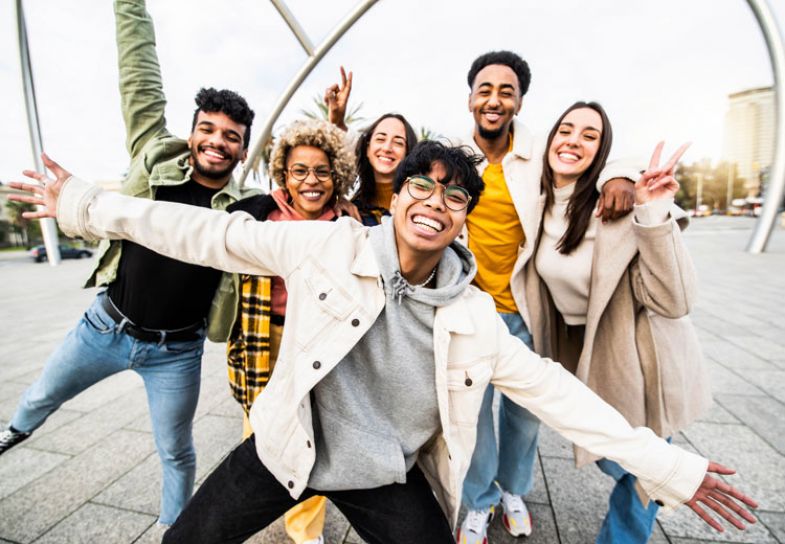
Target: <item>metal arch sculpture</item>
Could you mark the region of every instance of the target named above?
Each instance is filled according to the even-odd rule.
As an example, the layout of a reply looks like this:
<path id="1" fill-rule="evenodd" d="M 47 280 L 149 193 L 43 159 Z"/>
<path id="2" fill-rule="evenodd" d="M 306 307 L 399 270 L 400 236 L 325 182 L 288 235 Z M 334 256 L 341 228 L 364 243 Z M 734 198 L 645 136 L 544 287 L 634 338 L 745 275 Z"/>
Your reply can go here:
<path id="1" fill-rule="evenodd" d="M 767 197 L 763 207 L 763 211 L 756 225 L 747 247 L 748 252 L 759 253 L 764 251 L 775 223 L 777 211 L 785 196 L 785 44 L 767 0 L 746 0 L 763 34 L 772 65 L 777 115 L 775 142 L 775 151 Z M 364 0 L 326 37 L 320 45 L 314 48 L 304 31 L 282 0 L 271 0 L 309 57 L 292 79 L 268 117 L 263 129 L 246 162 L 240 178 L 241 184 L 246 179 L 254 162 L 272 133 L 272 127 L 300 85 L 331 48 L 345 33 L 377 0 Z M 17 0 L 17 19 L 20 47 L 20 61 L 22 70 L 29 129 L 37 169 L 42 169 L 38 152 L 42 147 L 29 55 L 24 17 L 22 7 L 22 0 Z M 44 231 L 51 229 L 44 224 Z M 48 255 L 54 255 L 53 251 L 48 251 Z"/>
<path id="2" fill-rule="evenodd" d="M 333 46 L 359 18 L 379 0 L 364 0 L 353 9 L 330 33 L 315 49 L 303 29 L 288 8 L 283 0 L 270 0 L 285 21 L 308 56 L 307 60 L 293 78 L 277 101 L 267 119 L 263 128 L 244 165 L 239 182 L 244 183 L 256 159 L 262 152 L 272 133 L 273 125 L 288 104 L 293 95 L 305 79 Z"/>
<path id="3" fill-rule="evenodd" d="M 777 114 L 776 127 L 774 160 L 769 179 L 769 186 L 761 215 L 756 224 L 746 250 L 751 253 L 760 253 L 764 251 L 776 222 L 777 210 L 782 203 L 785 195 L 785 46 L 773 14 L 766 0 L 747 0 L 763 33 L 771 61 L 774 78 L 775 104 Z"/>

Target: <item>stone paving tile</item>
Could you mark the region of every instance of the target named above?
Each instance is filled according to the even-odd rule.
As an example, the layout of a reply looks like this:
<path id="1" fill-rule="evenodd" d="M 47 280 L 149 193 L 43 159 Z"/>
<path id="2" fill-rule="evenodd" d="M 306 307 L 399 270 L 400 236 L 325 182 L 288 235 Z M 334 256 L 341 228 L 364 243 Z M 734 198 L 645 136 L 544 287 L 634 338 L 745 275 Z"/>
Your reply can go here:
<path id="1" fill-rule="evenodd" d="M 549 505 L 527 503 L 531 514 L 533 523 L 532 528 L 532 533 L 529 537 L 521 538 L 514 537 L 508 533 L 504 527 L 502 519 L 502 510 L 499 509 L 496 516 L 490 525 L 488 532 L 489 542 L 495 544 L 518 544 L 522 542 L 526 544 L 551 544 L 558 541 L 558 534 L 553 511 Z"/>
<path id="2" fill-rule="evenodd" d="M 774 536 L 778 540 L 779 544 L 785 544 L 785 513 L 779 512 L 758 512 L 758 517 L 762 523 L 766 525 L 769 530 Z"/>
<path id="3" fill-rule="evenodd" d="M 699 418 L 699 421 L 714 423 L 742 424 L 742 422 L 718 402 L 717 403 L 716 397 L 708 412 Z"/>
<path id="4" fill-rule="evenodd" d="M 593 466 L 587 466 L 580 470 L 576 469 L 572 460 L 549 457 L 543 457 L 543 467 L 558 530 L 562 544 L 582 544 L 593 541 L 598 532 L 605 514 L 608 497 L 613 486 L 613 480 Z"/>
<path id="5" fill-rule="evenodd" d="M 243 411 L 239 403 L 230 395 L 228 397 L 208 410 L 211 415 L 215 415 L 227 417 L 233 417 L 242 418 Z"/>
<path id="6" fill-rule="evenodd" d="M 740 347 L 751 352 L 759 357 L 766 359 L 780 359 L 785 357 L 785 346 L 765 338 L 755 335 L 740 335 L 736 336 L 729 336 L 728 340 Z"/>
<path id="7" fill-rule="evenodd" d="M 19 541 L 28 542 L 39 536 L 84 504 L 88 500 L 120 476 L 135 466 L 150 453 L 149 447 L 141 440 L 138 433 L 120 430 L 106 440 L 63 463 L 28 485 L 0 501 L 0 537 Z"/>
<path id="8" fill-rule="evenodd" d="M 702 347 L 705 355 L 725 367 L 733 370 L 742 369 L 773 369 L 774 367 L 771 363 L 755 355 L 733 343 L 724 339 L 711 342 L 702 342 Z"/>
<path id="9" fill-rule="evenodd" d="M 161 541 L 166 528 L 153 523 L 137 540 L 129 541 L 133 544 L 161 544 Z"/>
<path id="10" fill-rule="evenodd" d="M 746 379 L 757 386 L 771 396 L 784 404 L 783 408 L 785 411 L 785 370 L 776 369 L 778 370 L 749 370 L 744 373 Z"/>
<path id="11" fill-rule="evenodd" d="M 707 359 L 707 365 L 711 379 L 712 391 L 715 396 L 724 393 L 731 394 L 757 396 L 765 396 L 764 392 L 756 386 L 748 382 L 736 373 L 717 363 L 710 359 Z"/>
<path id="12" fill-rule="evenodd" d="M 19 398 L 26 388 L 25 384 L 19 382 L 9 381 L 2 381 L 0 384 L 0 401 L 11 399 L 18 400 Z"/>
<path id="13" fill-rule="evenodd" d="M 718 395 L 716 399 L 747 426 L 752 429 L 770 445 L 785 456 L 785 406 L 780 402 L 769 397 L 754 397 L 731 395 Z"/>
<path id="14" fill-rule="evenodd" d="M 0 466 L 0 499 L 5 498 L 41 476 L 58 465 L 68 460 L 71 456 L 27 448 L 24 443 L 3 454 Z"/>
<path id="15" fill-rule="evenodd" d="M 95 384 L 72 399 L 62 405 L 63 409 L 70 409 L 85 412 L 91 411 L 110 403 L 118 401 L 118 397 L 122 397 L 125 393 L 142 389 L 144 387 L 142 379 L 136 372 L 130 371 L 124 371 L 107 378 Z"/>
<path id="16" fill-rule="evenodd" d="M 689 509 L 682 507 L 668 515 L 658 517 L 659 522 L 668 536 L 675 542 L 679 539 L 684 539 L 703 542 L 715 542 L 754 543 L 767 543 L 777 544 L 777 541 L 771 533 L 764 525 L 759 523 L 748 525 L 746 530 L 740 532 L 722 519 L 725 532 L 720 533 L 709 526 Z"/>
<path id="17" fill-rule="evenodd" d="M 85 415 L 84 413 L 64 409 L 60 409 L 49 416 L 43 425 L 36 430 L 34 437 L 30 437 L 24 445 L 30 447 L 35 441 L 35 439 L 50 433 L 71 422 Z M 12 417 L 17 407 L 18 399 L 9 400 L 0 403 L 0 420 L 3 424 L 4 429 Z"/>
<path id="18" fill-rule="evenodd" d="M 160 509 L 161 477 L 161 466 L 157 453 L 153 452 L 132 469 L 112 483 L 101 492 L 93 498 L 93 502 L 103 505 L 145 513 L 151 515 L 156 519 Z M 155 447 L 151 436 L 147 434 L 144 439 L 152 450 Z"/>
<path id="19" fill-rule="evenodd" d="M 112 542 L 132 542 L 151 526 L 155 521 L 156 517 L 134 512 L 88 503 L 63 520 L 42 537 L 36 540 L 34 544 L 70 544 L 76 542 L 87 544 L 104 544 Z"/>
<path id="20" fill-rule="evenodd" d="M 541 456 L 564 458 L 565 459 L 574 459 L 573 444 L 566 439 L 562 437 L 556 432 L 547 426 L 541 425 L 539 433 L 539 451 Z"/>
<path id="21" fill-rule="evenodd" d="M 740 425 L 736 426 L 705 423 L 696 423 L 683 433 L 702 455 L 737 470 L 737 475 L 725 478 L 730 484 L 738 487 L 758 501 L 762 510 L 785 512 L 785 478 L 773 476 L 785 474 L 785 456 L 781 455 L 751 429 Z M 696 535 L 680 535 L 690 537 Z"/>
<path id="22" fill-rule="evenodd" d="M 107 404 L 99 410 L 94 410 L 75 420 L 62 426 L 55 431 L 39 437 L 35 435 L 29 439 L 30 445 L 40 449 L 72 454 L 76 454 L 97 443 L 135 418 L 146 412 L 147 407 L 144 389 L 136 389 L 116 398 L 113 402 Z"/>

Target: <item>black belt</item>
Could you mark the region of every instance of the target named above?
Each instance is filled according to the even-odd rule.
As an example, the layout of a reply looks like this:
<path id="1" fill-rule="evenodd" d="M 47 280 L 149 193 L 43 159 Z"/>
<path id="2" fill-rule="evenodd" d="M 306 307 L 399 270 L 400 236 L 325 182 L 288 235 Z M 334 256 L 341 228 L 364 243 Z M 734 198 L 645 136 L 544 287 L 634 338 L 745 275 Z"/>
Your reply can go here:
<path id="1" fill-rule="evenodd" d="M 197 340 L 203 337 L 202 331 L 205 325 L 204 320 L 180 329 L 166 330 L 148 329 L 137 325 L 132 322 L 121 313 L 113 304 L 108 295 L 104 295 L 101 299 L 101 305 L 105 312 L 118 324 L 122 325 L 121 331 L 136 339 L 147 342 L 159 343 Z"/>
<path id="2" fill-rule="evenodd" d="M 285 320 L 285 316 L 280 315 L 276 314 L 271 314 L 270 319 L 270 323 L 277 326 L 284 326 Z"/>

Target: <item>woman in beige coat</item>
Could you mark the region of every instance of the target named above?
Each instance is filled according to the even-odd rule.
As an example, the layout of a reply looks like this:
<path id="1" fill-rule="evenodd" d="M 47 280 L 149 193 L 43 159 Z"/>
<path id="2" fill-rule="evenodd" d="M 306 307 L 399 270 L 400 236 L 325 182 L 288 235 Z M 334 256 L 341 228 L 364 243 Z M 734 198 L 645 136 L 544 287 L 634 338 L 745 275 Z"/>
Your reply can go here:
<path id="1" fill-rule="evenodd" d="M 594 187 L 611 149 L 612 131 L 607 116 L 600 104 L 577 102 L 561 116 L 549 135 L 544 160 L 541 201 L 543 211 L 535 255 L 527 266 L 525 278 L 530 327 L 537 352 L 560 362 L 624 415 L 633 426 L 649 426 L 662 437 L 669 437 L 702 414 L 712 402 L 697 338 L 687 316 L 695 294 L 695 272 L 679 232 L 688 223 L 684 212 L 672 203 L 679 186 L 671 174 L 686 146 L 681 147 L 664 167 L 658 167 L 662 144 L 657 146 L 648 172 L 635 185 L 635 210 L 625 219 L 602 224 L 593 213 L 599 195 Z M 602 458 L 597 466 L 617 480 L 597 543 L 646 543 L 651 535 L 658 505 L 652 503 L 645 506 L 636 492 L 635 478 L 615 463 Z M 576 450 L 576 462 L 579 466 L 596 459 L 583 450 Z"/>

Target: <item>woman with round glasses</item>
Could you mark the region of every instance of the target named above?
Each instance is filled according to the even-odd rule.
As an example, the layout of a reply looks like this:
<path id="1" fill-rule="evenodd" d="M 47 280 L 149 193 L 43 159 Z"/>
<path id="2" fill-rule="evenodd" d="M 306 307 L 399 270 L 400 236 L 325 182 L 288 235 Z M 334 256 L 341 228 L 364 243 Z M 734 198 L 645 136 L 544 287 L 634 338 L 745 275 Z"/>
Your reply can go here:
<path id="1" fill-rule="evenodd" d="M 401 162 L 411 151 L 418 140 L 415 131 L 403 115 L 396 113 L 385 113 L 360 133 L 355 147 L 357 180 L 357 189 L 351 201 L 358 209 L 364 225 L 371 226 L 379 224 L 382 216 L 388 215 L 393 192 L 393 182 L 397 169 Z M 347 74 L 341 66 L 341 83 L 332 85 L 326 90 L 324 100 L 328 107 L 328 116 L 331 122 L 344 131 L 349 131 L 345 121 L 346 109 L 352 86 L 352 73 Z"/>
<path id="2" fill-rule="evenodd" d="M 270 159 L 270 177 L 279 187 L 270 193 L 241 200 L 227 208 L 228 212 L 245 211 L 260 221 L 289 221 L 310 220 L 331 221 L 337 218 L 335 207 L 338 198 L 345 195 L 354 178 L 354 155 L 345 147 L 344 134 L 328 122 L 311 120 L 294 122 L 279 137 Z M 277 358 L 285 320 L 287 293 L 283 278 L 254 276 L 238 274 L 224 274 L 219 287 L 220 299 L 213 309 L 222 315 L 220 337 L 227 338 L 228 373 L 232 394 L 244 409 L 244 439 L 252 433 L 247 416 L 253 402 L 268 382 Z M 297 505 L 286 514 L 286 531 L 297 544 L 321 542 L 326 508 L 326 498 L 315 497 Z"/>
<path id="3" fill-rule="evenodd" d="M 576 102 L 562 114 L 548 136 L 541 182 L 543 213 L 533 258 L 526 264 L 525 288 L 529 326 L 537 353 L 559 361 L 626 417 L 633 426 L 649 426 L 662 437 L 670 437 L 701 415 L 711 403 L 709 387 L 697 338 L 687 315 L 695 295 L 693 266 L 679 232 L 688 224 L 686 214 L 673 203 L 679 185 L 673 176 L 676 163 L 687 146 L 682 146 L 664 166 L 659 165 L 662 142 L 656 148 L 648 168 L 635 185 L 635 208 L 626 218 L 604 224 L 596 218 L 597 180 L 611 149 L 612 129 L 604 109 L 595 102 Z M 597 543 L 647 543 L 652 532 L 658 506 L 652 502 L 644 505 L 636 491 L 636 478 L 608 459 L 598 460 L 598 467 L 616 480 Z M 576 464 L 580 466 L 597 459 L 576 448 Z"/>

